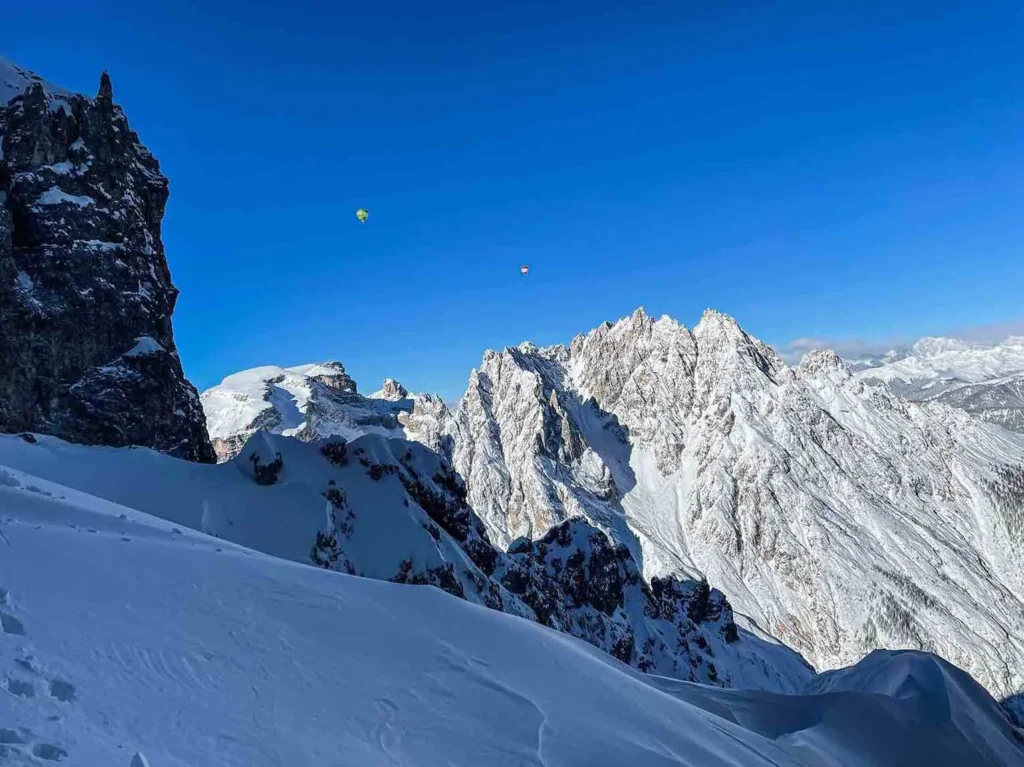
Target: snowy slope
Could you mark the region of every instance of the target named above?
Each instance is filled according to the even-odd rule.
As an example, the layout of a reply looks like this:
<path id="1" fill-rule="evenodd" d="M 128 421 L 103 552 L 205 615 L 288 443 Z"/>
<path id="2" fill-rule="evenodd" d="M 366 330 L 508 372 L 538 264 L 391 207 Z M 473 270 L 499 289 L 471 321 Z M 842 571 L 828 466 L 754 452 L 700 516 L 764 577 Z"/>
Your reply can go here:
<path id="1" fill-rule="evenodd" d="M 5 105 L 16 96 L 22 93 L 35 83 L 40 83 L 47 94 L 53 97 L 70 96 L 71 92 L 44 80 L 34 73 L 20 67 L 0 55 L 0 107 Z"/>
<path id="2" fill-rule="evenodd" d="M 1011 430 L 1024 433 L 1024 371 L 1006 376 L 973 383 L 953 384 L 939 394 L 927 396 L 927 389 L 922 392 L 926 401 L 934 401 L 960 408 L 987 422 L 996 424 Z"/>
<path id="3" fill-rule="evenodd" d="M 812 674 L 799 656 L 775 642 L 738 629 L 725 596 L 698 582 L 676 579 L 647 584 L 627 551 L 581 520 L 570 520 L 552 531 L 549 539 L 507 554 L 491 546 L 481 522 L 465 503 L 465 490 L 438 455 L 415 443 L 369 435 L 347 444 L 338 440 L 313 444 L 263 432 L 251 438 L 238 458 L 221 465 L 197 465 L 143 449 L 110 449 L 73 445 L 42 436 L 30 443 L 18 437 L 0 436 L 0 465 L 112 502 L 285 559 L 381 580 L 432 585 L 477 604 L 531 619 L 583 639 L 637 668 L 691 681 L 783 691 L 797 690 Z"/>
<path id="4" fill-rule="evenodd" d="M 932 650 L 969 671 L 1000 698 L 1024 689 L 1024 525 L 1019 476 L 1024 472 L 1024 438 L 980 423 L 962 412 L 938 405 L 909 403 L 853 377 L 834 353 L 811 353 L 798 368 L 789 368 L 769 347 L 744 333 L 733 319 L 709 310 L 692 332 L 668 317 L 656 320 L 641 312 L 576 338 L 569 347 L 538 348 L 530 344 L 486 354 L 456 412 L 445 423 L 455 468 L 466 479 L 471 503 L 497 542 L 540 535 L 566 517 L 583 516 L 630 547 L 646 576 L 702 573 L 728 596 L 738 616 L 796 648 L 820 670 L 851 664 L 878 646 Z"/>
<path id="5" fill-rule="evenodd" d="M 719 690 L 645 675 L 564 634 L 427 589 L 379 582 L 285 562 L 8 469 L 0 477 L 0 757 L 9 763 L 163 767 L 316 765 L 716 765 L 907 765 L 1022 764 L 1024 752 L 994 702 L 964 674 L 925 654 L 875 654 L 859 667 L 821 680 L 806 696 Z"/>

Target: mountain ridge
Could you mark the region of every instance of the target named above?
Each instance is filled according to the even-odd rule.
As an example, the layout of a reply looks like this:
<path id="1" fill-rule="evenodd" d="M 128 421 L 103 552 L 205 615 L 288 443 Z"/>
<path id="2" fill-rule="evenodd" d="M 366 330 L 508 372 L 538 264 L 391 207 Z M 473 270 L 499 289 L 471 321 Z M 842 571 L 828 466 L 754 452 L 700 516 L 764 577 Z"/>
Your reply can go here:
<path id="1" fill-rule="evenodd" d="M 397 415 L 402 434 L 446 455 L 467 484 L 469 503 L 486 524 L 490 538 L 504 548 L 520 538 L 537 539 L 564 520 L 580 516 L 628 547 L 646 577 L 703 575 L 729 595 L 739 620 L 781 638 L 822 670 L 850 664 L 878 645 L 931 649 L 970 671 L 1001 698 L 1014 694 L 1024 681 L 1024 611 L 1023 554 L 1013 476 L 1024 461 L 1024 440 L 941 404 L 907 402 L 853 374 L 834 352 L 816 352 L 793 368 L 729 316 L 710 309 L 692 331 L 669 317 L 654 319 L 641 309 L 615 323 L 605 323 L 565 344 L 541 348 L 529 343 L 485 353 L 457 409 L 413 407 Z"/>

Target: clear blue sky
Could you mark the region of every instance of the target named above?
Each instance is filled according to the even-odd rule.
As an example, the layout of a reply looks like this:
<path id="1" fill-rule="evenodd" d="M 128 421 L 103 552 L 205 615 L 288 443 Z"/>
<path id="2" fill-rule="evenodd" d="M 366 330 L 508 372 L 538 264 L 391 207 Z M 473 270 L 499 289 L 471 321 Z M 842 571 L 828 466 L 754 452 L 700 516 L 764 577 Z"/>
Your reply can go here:
<path id="1" fill-rule="evenodd" d="M 180 297 L 174 325 L 187 373 L 201 389 L 240 368 L 338 358 L 367 391 L 390 375 L 417 389 L 457 396 L 485 348 L 561 341 L 641 305 L 693 325 L 707 305 L 731 313 L 752 333 L 780 346 L 799 336 L 890 338 L 1019 319 L 1024 313 L 1024 16 L 1019 3 L 856 3 L 514 2 L 174 1 L 73 0 L 6 7 L 0 53 L 64 86 L 94 93 L 100 69 L 110 70 L 116 97 L 172 182 L 164 238 Z M 362 205 L 372 214 L 364 227 L 352 215 Z"/>

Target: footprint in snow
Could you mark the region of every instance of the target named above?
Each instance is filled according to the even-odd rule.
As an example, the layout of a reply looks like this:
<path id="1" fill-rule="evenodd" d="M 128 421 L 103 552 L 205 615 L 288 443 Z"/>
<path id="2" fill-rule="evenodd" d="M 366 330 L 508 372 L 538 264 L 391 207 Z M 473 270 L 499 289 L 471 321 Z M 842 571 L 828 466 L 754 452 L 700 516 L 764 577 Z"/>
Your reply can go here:
<path id="1" fill-rule="evenodd" d="M 0 612 L 0 633 L 24 636 L 26 632 L 22 623 L 15 617 L 5 612 Z"/>
<path id="2" fill-rule="evenodd" d="M 76 688 L 70 683 L 55 677 L 49 684 L 49 695 L 62 702 L 67 703 L 73 702 L 76 698 Z"/>
<path id="3" fill-rule="evenodd" d="M 16 730 L 0 727 L 0 745 L 22 745 L 28 743 L 26 736 L 31 736 L 31 733 L 27 732 L 25 736 L 22 735 Z"/>
<path id="4" fill-rule="evenodd" d="M 0 727 L 0 757 L 22 756 L 23 752 L 18 746 L 28 746 L 33 736 L 32 732 L 24 728 L 12 729 Z M 36 758 L 48 761 L 60 761 L 68 755 L 66 750 L 58 746 L 44 742 L 39 742 L 31 747 L 31 752 Z"/>
<path id="5" fill-rule="evenodd" d="M 5 684 L 7 691 L 19 697 L 26 698 L 34 697 L 36 692 L 33 682 L 20 680 L 12 677 L 7 677 Z"/>
<path id="6" fill-rule="evenodd" d="M 38 743 L 32 747 L 32 752 L 37 758 L 49 761 L 60 761 L 66 757 L 69 753 L 64 749 L 55 745 L 47 743 Z"/>

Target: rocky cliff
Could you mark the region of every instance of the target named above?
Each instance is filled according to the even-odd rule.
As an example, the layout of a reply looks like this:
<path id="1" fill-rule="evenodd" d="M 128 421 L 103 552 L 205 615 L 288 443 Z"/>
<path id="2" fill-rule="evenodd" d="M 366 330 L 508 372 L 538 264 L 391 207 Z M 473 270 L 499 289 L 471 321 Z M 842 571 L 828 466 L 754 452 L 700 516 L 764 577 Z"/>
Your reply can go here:
<path id="1" fill-rule="evenodd" d="M 0 431 L 32 431 L 57 435 L 70 441 L 110 445 L 143 445 L 193 461 L 215 460 L 197 392 L 185 378 L 174 342 L 171 319 L 178 292 L 171 280 L 161 240 L 161 224 L 169 186 L 156 161 L 131 129 L 122 109 L 114 103 L 110 78 L 104 73 L 96 98 L 67 93 L 0 59 L 0 129 Z"/>
<path id="2" fill-rule="evenodd" d="M 793 369 L 728 316 L 709 310 L 692 331 L 669 318 L 653 319 L 641 310 L 615 324 L 606 324 L 564 346 L 538 348 L 530 344 L 486 354 L 457 410 L 441 428 L 451 434 L 453 465 L 467 483 L 469 503 L 487 524 L 491 539 L 502 546 L 518 536 L 540 537 L 569 517 L 582 516 L 630 548 L 646 577 L 699 573 L 725 592 L 738 613 L 800 651 L 819 669 L 841 667 L 877 647 L 927 649 L 954 661 L 1003 697 L 1024 685 L 1024 542 L 1018 476 L 1024 463 L 1024 439 L 978 421 L 961 411 L 936 404 L 910 403 L 854 377 L 833 352 L 814 352 Z"/>

